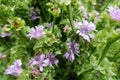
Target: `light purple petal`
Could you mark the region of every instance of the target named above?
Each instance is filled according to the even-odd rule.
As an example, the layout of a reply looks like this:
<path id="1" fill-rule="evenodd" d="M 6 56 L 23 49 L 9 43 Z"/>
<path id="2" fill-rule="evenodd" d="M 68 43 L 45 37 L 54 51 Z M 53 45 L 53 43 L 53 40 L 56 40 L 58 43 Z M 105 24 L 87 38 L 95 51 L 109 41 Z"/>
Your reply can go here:
<path id="1" fill-rule="evenodd" d="M 2 32 L 0 36 L 4 38 L 4 37 L 11 36 L 11 33 L 8 33 Z"/>
<path id="2" fill-rule="evenodd" d="M 15 65 L 21 66 L 22 64 L 21 60 L 19 59 L 15 61 L 14 64 Z"/>
<path id="3" fill-rule="evenodd" d="M 41 72 L 43 71 L 43 66 L 39 66 L 40 73 Z"/>
<path id="4" fill-rule="evenodd" d="M 91 31 L 95 31 L 96 29 L 96 25 L 94 23 L 90 22 L 86 21 L 88 20 L 83 20 L 81 29 L 77 30 L 77 32 L 76 33 L 83 37 L 83 38 L 89 42 L 90 42 L 90 38 L 93 38 L 90 36 L 89 35 Z"/>
<path id="5" fill-rule="evenodd" d="M 74 54 L 76 53 L 79 53 L 79 48 L 77 43 L 75 42 L 71 42 L 69 43 L 68 44 L 68 45 L 70 49 L 70 51 L 71 49 Z"/>
<path id="6" fill-rule="evenodd" d="M 56 64 L 57 65 L 59 61 L 57 60 L 53 54 L 49 54 L 46 56 L 46 60 L 47 58 L 49 62 L 48 65 L 53 66 L 51 65 Z"/>
<path id="7" fill-rule="evenodd" d="M 75 21 L 74 22 L 74 26 L 79 29 L 81 28 L 82 24 L 81 22 Z"/>
<path id="8" fill-rule="evenodd" d="M 83 14 L 84 18 L 88 19 L 88 16 L 86 10 L 84 6 L 81 6 L 80 8 Z"/>
<path id="9" fill-rule="evenodd" d="M 51 21 L 51 23 L 47 23 L 47 27 L 50 28 L 54 25 L 53 24 Z"/>
<path id="10" fill-rule="evenodd" d="M 45 57 L 45 55 L 44 54 L 40 54 L 39 56 L 38 54 L 38 66 L 40 71 L 43 71 L 43 67 L 48 65 L 46 64 L 48 63 L 44 63 L 47 61 L 44 61 Z"/>
<path id="11" fill-rule="evenodd" d="M 43 62 L 43 66 L 48 66 L 49 64 L 49 59 L 45 59 Z"/>
<path id="12" fill-rule="evenodd" d="M 115 7 L 110 6 L 109 8 L 108 6 L 108 10 L 110 14 L 111 18 L 117 21 L 120 21 L 120 9 L 119 8 L 115 6 Z"/>
<path id="13" fill-rule="evenodd" d="M 70 61 L 73 62 L 75 58 L 75 55 L 80 56 L 77 54 L 81 51 L 79 51 L 79 46 L 76 42 L 72 41 L 74 42 L 71 42 L 67 44 L 70 50 L 70 51 L 65 53 L 63 56 Z"/>
<path id="14" fill-rule="evenodd" d="M 35 58 L 30 59 L 32 60 L 29 60 L 28 66 L 29 64 L 32 69 L 33 69 L 34 64 L 35 65 L 38 65 L 38 60 L 37 62 Z"/>
<path id="15" fill-rule="evenodd" d="M 32 20 L 35 20 L 40 18 L 36 13 L 34 9 L 34 7 L 30 7 L 30 11 L 31 11 L 30 15 Z"/>
<path id="16" fill-rule="evenodd" d="M 88 35 L 81 33 L 78 34 L 80 35 L 86 40 L 89 42 L 90 42 L 90 39 Z"/>
<path id="17" fill-rule="evenodd" d="M 72 62 L 74 61 L 75 57 L 74 53 L 71 51 L 70 52 L 66 52 L 63 56 L 67 59 Z"/>
<path id="18" fill-rule="evenodd" d="M 1 59 L 6 57 L 7 56 L 1 53 L 0 54 L 0 59 Z"/>
<path id="19" fill-rule="evenodd" d="M 19 59 L 17 60 L 13 63 L 15 64 L 8 67 L 8 69 L 3 73 L 5 74 L 9 74 L 15 76 L 20 76 L 20 74 L 21 74 L 23 70 L 21 66 L 22 64 L 21 60 Z"/>
<path id="20" fill-rule="evenodd" d="M 41 38 L 45 33 L 44 31 L 44 27 L 40 25 L 36 26 L 34 27 L 36 28 L 32 28 L 31 31 L 28 36 L 29 36 L 31 40 L 31 38 L 37 39 Z"/>

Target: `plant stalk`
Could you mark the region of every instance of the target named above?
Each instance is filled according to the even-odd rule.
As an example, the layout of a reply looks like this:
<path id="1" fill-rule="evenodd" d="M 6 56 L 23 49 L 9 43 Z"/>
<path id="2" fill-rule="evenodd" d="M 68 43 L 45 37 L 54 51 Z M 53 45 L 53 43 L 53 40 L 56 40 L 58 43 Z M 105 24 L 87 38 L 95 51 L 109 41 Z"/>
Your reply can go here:
<path id="1" fill-rule="evenodd" d="M 53 30 L 52 30 L 54 33 L 54 29 L 56 18 L 56 17 L 53 17 Z"/>
<path id="2" fill-rule="evenodd" d="M 114 37 L 110 40 L 108 41 L 103 51 L 101 56 L 100 57 L 98 64 L 102 63 L 101 62 L 105 57 L 107 53 L 107 52 L 112 44 L 118 40 L 120 39 L 120 33 Z"/>
<path id="3" fill-rule="evenodd" d="M 71 27 L 73 32 L 74 32 L 74 28 L 72 27 L 74 27 L 73 20 L 72 9 L 71 5 L 72 4 L 68 5 L 68 13 L 70 24 Z"/>

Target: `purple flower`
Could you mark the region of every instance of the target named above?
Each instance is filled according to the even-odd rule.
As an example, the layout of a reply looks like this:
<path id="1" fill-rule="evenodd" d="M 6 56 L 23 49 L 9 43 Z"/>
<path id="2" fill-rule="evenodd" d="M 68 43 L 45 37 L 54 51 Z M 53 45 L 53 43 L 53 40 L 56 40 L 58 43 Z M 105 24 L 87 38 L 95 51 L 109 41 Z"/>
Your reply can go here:
<path id="1" fill-rule="evenodd" d="M 74 22 L 74 26 L 79 29 L 82 24 L 82 23 L 75 20 Z"/>
<path id="2" fill-rule="evenodd" d="M 45 55 L 44 54 L 40 54 L 36 57 L 38 58 L 33 58 L 30 60 L 29 61 L 28 65 L 30 65 L 30 68 L 33 69 L 34 69 L 34 65 L 36 65 L 39 69 L 40 72 L 42 72 L 44 67 L 49 66 L 54 67 L 51 65 L 56 64 L 57 66 L 58 61 L 55 57 L 54 55 L 50 54 L 48 54 L 45 58 Z"/>
<path id="3" fill-rule="evenodd" d="M 32 60 L 29 60 L 28 66 L 29 64 L 32 69 L 33 69 L 34 65 L 38 65 L 38 60 L 37 62 L 35 58 L 30 59 Z"/>
<path id="4" fill-rule="evenodd" d="M 1 53 L 0 54 L 0 59 L 1 59 L 6 57 L 7 56 Z"/>
<path id="5" fill-rule="evenodd" d="M 51 21 L 51 23 L 47 23 L 47 27 L 50 28 L 54 25 L 53 24 Z"/>
<path id="6" fill-rule="evenodd" d="M 2 29 L 0 36 L 4 38 L 4 37 L 11 36 L 11 33 L 6 31 L 7 27 L 5 25 Z"/>
<path id="7" fill-rule="evenodd" d="M 1 37 L 6 37 L 11 35 L 11 33 L 7 33 L 3 32 L 1 33 Z"/>
<path id="8" fill-rule="evenodd" d="M 32 28 L 32 29 L 28 36 L 29 36 L 31 40 L 31 38 L 37 39 L 41 38 L 45 33 L 44 31 L 44 27 L 40 25 L 36 26 L 34 27 L 36 28 Z"/>
<path id="9" fill-rule="evenodd" d="M 89 24 L 88 21 L 84 20 L 83 20 L 82 24 L 81 22 L 82 25 L 80 29 L 76 31 L 78 32 L 75 33 L 77 33 L 81 36 L 86 40 L 89 42 L 90 42 L 90 38 L 93 38 L 93 35 L 89 33 L 91 32 L 91 31 L 96 29 L 96 28 L 95 24 L 91 22 Z"/>
<path id="10" fill-rule="evenodd" d="M 79 53 L 79 49 L 78 44 L 74 42 L 70 42 L 69 44 L 68 42 L 69 49 L 75 54 Z"/>
<path id="11" fill-rule="evenodd" d="M 120 21 L 120 9 L 118 7 L 114 7 L 110 6 L 108 10 L 110 14 L 111 18 L 117 21 Z"/>
<path id="12" fill-rule="evenodd" d="M 41 17 L 37 16 L 36 11 L 35 13 L 34 7 L 30 7 L 31 15 L 30 15 L 32 20 L 36 20 L 37 19 Z"/>
<path id="13" fill-rule="evenodd" d="M 48 66 L 49 62 L 49 60 L 47 59 L 45 59 L 45 55 L 44 54 L 40 54 L 39 56 L 38 54 L 38 66 L 41 73 L 43 71 L 43 67 Z"/>
<path id="14" fill-rule="evenodd" d="M 85 8 L 83 7 L 85 6 L 81 6 L 80 8 L 83 14 L 84 18 L 88 19 L 88 16 Z"/>
<path id="15" fill-rule="evenodd" d="M 79 49 L 78 44 L 74 42 L 70 42 L 69 44 L 68 42 L 68 46 L 70 50 L 70 51 L 65 53 L 63 56 L 70 61 L 73 62 L 75 58 L 75 55 L 79 56 L 78 53 L 79 53 Z"/>
<path id="16" fill-rule="evenodd" d="M 8 69 L 3 73 L 5 74 L 9 74 L 15 76 L 20 76 L 21 72 L 22 74 L 23 69 L 21 67 L 22 63 L 20 59 L 17 60 L 13 63 L 15 64 L 8 67 Z"/>
<path id="17" fill-rule="evenodd" d="M 56 64 L 57 66 L 58 62 L 58 61 L 53 54 L 48 54 L 46 57 L 47 60 L 49 61 L 48 64 L 49 65 L 52 67 L 54 66 L 51 65 Z"/>
<path id="18" fill-rule="evenodd" d="M 63 56 L 70 61 L 73 62 L 75 58 L 75 54 L 71 51 L 73 50 L 70 51 L 65 53 Z"/>
<path id="19" fill-rule="evenodd" d="M 97 20 L 100 21 L 100 19 L 99 12 L 94 12 L 94 15 Z"/>

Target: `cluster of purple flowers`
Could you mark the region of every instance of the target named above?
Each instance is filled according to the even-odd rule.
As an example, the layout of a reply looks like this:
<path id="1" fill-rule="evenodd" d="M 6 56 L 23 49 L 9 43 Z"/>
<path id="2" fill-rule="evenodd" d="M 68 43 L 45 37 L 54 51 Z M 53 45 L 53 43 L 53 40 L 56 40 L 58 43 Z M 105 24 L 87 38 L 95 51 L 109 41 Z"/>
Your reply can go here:
<path id="1" fill-rule="evenodd" d="M 57 65 L 59 61 L 55 57 L 55 55 L 48 53 L 50 54 L 44 55 L 46 54 L 40 54 L 36 57 L 31 59 L 28 64 L 33 71 L 33 73 L 38 74 L 36 73 L 43 72 L 44 67 L 50 66 L 50 67 L 54 68 L 53 65 Z M 88 42 L 91 42 L 90 38 L 94 38 L 94 35 L 90 33 L 92 32 L 90 31 L 94 31 L 96 30 L 96 26 L 93 22 L 89 22 L 86 20 L 84 20 L 81 22 L 74 21 L 74 25 L 77 29 L 76 33 L 80 35 L 82 38 Z M 69 48 L 69 51 L 64 54 L 63 56 L 69 61 L 73 62 L 75 59 L 75 55 L 79 56 L 78 52 L 79 53 L 80 53 L 79 46 L 76 42 L 72 41 L 74 42 L 71 42 L 67 44 Z M 20 59 L 17 59 L 14 63 L 13 65 L 7 67 L 9 68 L 5 70 L 4 74 L 9 74 L 15 76 L 20 76 L 20 75 L 23 71 L 22 67 L 22 63 Z M 33 27 L 28 35 L 30 38 L 31 39 L 40 39 L 44 34 L 45 36 L 44 26 L 40 25 Z M 117 21 L 120 21 L 120 9 L 117 7 L 109 7 L 108 11 L 109 11 L 111 18 Z M 11 36 L 11 33 L 6 30 L 7 26 L 3 27 L 0 33 L 0 36 L 3 37 Z M 31 12 L 30 15 L 32 20 L 35 20 L 40 18 L 36 13 L 33 6 L 32 8 L 31 6 L 30 11 Z M 85 19 L 88 19 L 88 16 L 85 8 L 83 6 L 80 8 L 82 12 Z M 69 30 L 71 29 L 69 25 L 67 25 L 63 28 L 64 32 L 70 31 Z M 53 26 L 53 23 L 47 23 L 47 27 L 50 28 Z M 94 14 L 97 19 L 100 19 L 99 15 L 100 14 L 96 12 L 95 14 Z M 0 59 L 4 58 L 7 56 L 0 53 Z M 120 31 L 120 29 L 117 29 L 117 31 Z M 37 66 L 37 70 L 36 68 Z"/>
<path id="2" fill-rule="evenodd" d="M 35 28 L 32 28 L 31 31 L 28 36 L 29 36 L 31 40 L 31 38 L 37 39 L 41 38 L 45 33 L 44 31 L 44 27 L 41 25 L 37 25 L 39 26 L 35 26 Z"/>
<path id="3" fill-rule="evenodd" d="M 46 57 L 44 54 L 40 54 L 36 57 L 38 58 L 31 58 L 33 59 L 29 60 L 29 64 L 27 65 L 30 65 L 31 69 L 34 69 L 35 64 L 39 69 L 41 73 L 43 71 L 43 67 L 49 66 L 53 67 L 54 64 L 57 65 L 59 61 L 57 60 L 53 54 L 48 54 Z"/>
<path id="4" fill-rule="evenodd" d="M 44 54 L 40 54 L 36 57 L 38 58 L 32 58 L 31 61 L 30 59 L 28 64 L 33 71 L 34 69 L 35 64 L 39 69 L 40 73 L 41 72 L 43 71 L 43 67 L 50 66 L 53 68 L 55 68 L 53 66 L 54 64 L 57 65 L 59 61 L 57 60 L 53 54 L 48 54 L 46 57 Z M 20 59 L 17 59 L 14 63 L 13 65 L 7 67 L 9 68 L 3 73 L 5 74 L 9 74 L 15 76 L 20 76 L 20 74 L 21 74 L 23 70 L 21 66 L 22 66 L 22 63 Z"/>
<path id="5" fill-rule="evenodd" d="M 110 14 L 111 18 L 117 21 L 120 21 L 120 9 L 117 7 L 112 7 L 110 6 L 108 10 Z"/>
<path id="6" fill-rule="evenodd" d="M 66 52 L 63 56 L 70 61 L 73 62 L 75 58 L 75 55 L 78 55 L 79 51 L 79 47 L 77 43 L 75 42 L 70 42 L 69 44 L 68 42 L 69 52 Z"/>
<path id="7" fill-rule="evenodd" d="M 76 33 L 77 33 L 81 36 L 86 40 L 89 42 L 90 42 L 90 38 L 93 38 L 95 36 L 92 34 L 90 34 L 91 31 L 96 30 L 96 25 L 94 23 L 90 22 L 90 24 L 87 20 L 83 20 L 83 22 L 77 22 L 79 23 L 75 22 L 75 27 L 79 28 L 78 29 Z"/>

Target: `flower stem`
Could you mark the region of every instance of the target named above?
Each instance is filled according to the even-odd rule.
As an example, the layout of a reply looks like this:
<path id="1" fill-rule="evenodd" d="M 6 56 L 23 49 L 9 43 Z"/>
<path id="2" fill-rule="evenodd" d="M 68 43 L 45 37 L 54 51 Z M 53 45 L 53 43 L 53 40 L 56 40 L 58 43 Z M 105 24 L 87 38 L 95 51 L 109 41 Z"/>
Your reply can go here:
<path id="1" fill-rule="evenodd" d="M 54 29 L 56 17 L 53 17 L 53 31 L 54 33 Z"/>
<path id="2" fill-rule="evenodd" d="M 68 14 L 71 27 L 73 32 L 74 32 L 74 27 L 73 29 L 74 25 L 73 22 L 72 9 L 71 5 L 72 4 L 68 5 Z"/>

